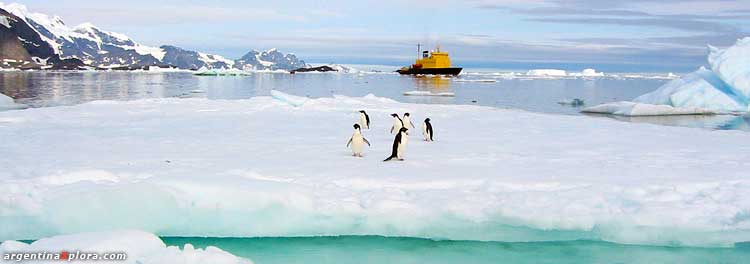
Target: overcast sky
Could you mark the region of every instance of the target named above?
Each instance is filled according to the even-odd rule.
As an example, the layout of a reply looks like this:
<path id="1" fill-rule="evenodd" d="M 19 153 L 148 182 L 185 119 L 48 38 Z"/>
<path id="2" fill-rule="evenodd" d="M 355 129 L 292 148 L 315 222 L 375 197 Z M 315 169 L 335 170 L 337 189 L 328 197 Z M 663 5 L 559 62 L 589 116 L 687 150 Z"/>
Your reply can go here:
<path id="1" fill-rule="evenodd" d="M 120 32 L 145 45 L 170 44 L 236 58 L 251 49 L 278 48 L 285 52 L 293 52 L 305 60 L 319 62 L 408 64 L 414 56 L 417 42 L 430 45 L 440 44 L 449 51 L 455 62 L 483 66 L 524 64 L 541 66 L 562 63 L 602 68 L 630 66 L 663 70 L 689 71 L 705 63 L 706 45 L 730 46 L 737 38 L 750 35 L 750 0 L 633 0 L 627 1 L 605 0 L 558 0 L 418 1 L 396 0 L 360 1 L 260 1 L 230 0 L 226 1 L 82 0 L 51 1 L 47 0 L 18 0 L 32 11 L 58 15 L 71 27 L 84 22 L 90 22 L 105 30 Z"/>

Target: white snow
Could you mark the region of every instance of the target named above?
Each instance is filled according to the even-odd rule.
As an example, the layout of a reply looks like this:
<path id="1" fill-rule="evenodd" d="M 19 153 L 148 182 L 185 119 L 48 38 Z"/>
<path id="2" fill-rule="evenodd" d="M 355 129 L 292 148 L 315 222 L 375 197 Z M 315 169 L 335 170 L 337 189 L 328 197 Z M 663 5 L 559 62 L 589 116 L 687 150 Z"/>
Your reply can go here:
<path id="1" fill-rule="evenodd" d="M 99 101 L 78 105 L 0 112 L 0 138 L 10 138 L 0 150 L 0 240 L 41 238 L 57 234 L 128 228 L 172 236 L 248 236 L 377 235 L 480 240 L 521 241 L 596 239 L 625 243 L 672 245 L 728 246 L 737 241 L 750 241 L 750 179 L 746 178 L 750 167 L 750 134 L 739 131 L 717 131 L 621 122 L 582 116 L 560 116 L 478 106 L 406 104 L 370 95 L 362 97 L 313 98 L 296 107 L 268 96 L 240 100 L 156 99 L 129 101 Z M 423 118 L 430 117 L 435 130 L 435 142 L 421 142 L 419 133 L 413 133 L 403 161 L 382 162 L 390 153 L 393 136 L 388 133 L 392 113 L 410 112 L 418 128 Z M 354 158 L 345 146 L 360 109 L 368 111 L 373 126 L 363 132 L 373 146 L 365 150 L 364 158 Z"/>
<path id="2" fill-rule="evenodd" d="M 196 249 L 190 244 L 186 244 L 182 250 L 174 246 L 167 247 L 158 237 L 150 233 L 136 230 L 119 230 L 111 231 L 72 234 L 43 238 L 28 244 L 16 241 L 6 241 L 0 244 L 0 256 L 15 253 L 35 253 L 39 252 L 58 253 L 65 251 L 72 253 L 76 252 L 100 254 L 109 253 L 125 253 L 127 257 L 124 261 L 120 260 L 112 261 L 97 260 L 96 263 L 133 263 L 146 264 L 179 263 L 187 264 L 192 263 L 253 264 L 250 260 L 239 258 L 218 248 L 210 246 L 205 249 Z M 24 260 L 23 263 L 45 263 L 78 262 L 82 261 L 70 259 L 72 260 L 62 260 L 36 261 Z"/>
<path id="3" fill-rule="evenodd" d="M 685 107 L 673 107 L 669 105 L 659 104 L 638 103 L 626 101 L 622 101 L 618 102 L 606 103 L 595 106 L 584 108 L 581 112 L 590 113 L 611 114 L 625 116 L 652 116 L 675 115 L 690 115 L 717 114 L 717 112 L 705 108 Z"/>
<path id="4" fill-rule="evenodd" d="M 10 22 L 7 16 L 1 15 L 0 16 L 0 25 L 2 25 L 6 27 L 7 28 L 11 28 Z"/>
<path id="5" fill-rule="evenodd" d="M 567 75 L 566 71 L 562 70 L 554 69 L 532 69 L 527 72 L 527 75 L 534 76 L 558 76 L 556 77 L 563 76 L 567 76 Z"/>
<path id="6" fill-rule="evenodd" d="M 27 105 L 15 103 L 15 101 L 11 98 L 3 94 L 0 94 L 0 111 L 18 109 L 24 109 L 28 107 Z"/>
<path id="7" fill-rule="evenodd" d="M 199 52 L 198 53 L 200 58 L 204 63 L 208 64 L 212 64 L 218 62 L 222 62 L 226 64 L 227 64 L 227 68 L 230 69 L 234 65 L 234 61 L 230 60 L 218 55 L 207 54 Z"/>

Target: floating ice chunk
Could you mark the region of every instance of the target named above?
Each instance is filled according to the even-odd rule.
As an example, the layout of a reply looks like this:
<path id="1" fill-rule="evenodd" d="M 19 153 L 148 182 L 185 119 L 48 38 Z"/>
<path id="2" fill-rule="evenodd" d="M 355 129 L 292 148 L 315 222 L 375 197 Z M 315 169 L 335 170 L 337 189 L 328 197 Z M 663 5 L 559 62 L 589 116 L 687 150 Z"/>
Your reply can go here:
<path id="1" fill-rule="evenodd" d="M 719 111 L 743 111 L 747 110 L 747 105 L 742 103 L 744 99 L 733 97 L 724 92 L 731 92 L 714 73 L 704 68 L 700 69 L 681 78 L 673 80 L 654 91 L 640 96 L 634 99 L 634 102 L 649 104 L 656 104 L 687 108 L 702 108 L 711 109 Z M 717 86 L 723 88 L 718 90 Z"/>
<path id="2" fill-rule="evenodd" d="M 567 76 L 567 75 L 566 71 L 562 70 L 554 69 L 532 69 L 534 70 L 529 70 L 526 75 L 537 76 Z"/>
<path id="3" fill-rule="evenodd" d="M 451 97 L 455 96 L 455 93 L 451 92 L 439 92 L 421 91 L 408 91 L 403 93 L 404 95 L 409 96 L 440 96 Z"/>
<path id="4" fill-rule="evenodd" d="M 271 90 L 270 92 L 272 97 L 275 99 L 293 106 L 298 107 L 302 105 L 310 99 L 306 97 L 296 96 L 285 93 L 275 90 Z"/>
<path id="5" fill-rule="evenodd" d="M 6 253 L 33 253 L 38 252 L 59 253 L 66 251 L 70 253 L 71 261 L 76 261 L 72 256 L 75 252 L 100 254 L 109 253 L 125 253 L 126 260 L 108 261 L 99 261 L 95 263 L 136 263 L 147 264 L 152 263 L 156 264 L 163 263 L 213 263 L 238 264 L 252 264 L 252 261 L 235 256 L 218 248 L 209 246 L 205 249 L 196 249 L 190 244 L 186 244 L 183 250 L 173 246 L 167 247 L 155 234 L 134 230 L 98 232 L 63 235 L 40 239 L 30 244 L 9 240 L 0 244 L 0 256 L 5 256 Z M 58 259 L 48 261 L 33 261 L 30 263 L 59 263 Z"/>
<path id="6" fill-rule="evenodd" d="M 649 116 L 672 115 L 686 115 L 709 114 L 716 114 L 716 112 L 708 109 L 690 107 L 686 108 L 678 107 L 673 107 L 669 105 L 657 104 L 636 103 L 634 102 L 623 101 L 619 102 L 607 103 L 582 109 L 582 112 L 589 113 L 594 113 L 609 114 L 627 116 Z"/>
<path id="7" fill-rule="evenodd" d="M 27 105 L 15 103 L 15 101 L 11 98 L 3 94 L 0 94 L 0 111 L 18 109 L 24 109 L 29 107 Z"/>
<path id="8" fill-rule="evenodd" d="M 750 97 L 750 37 L 746 37 L 738 40 L 735 45 L 723 50 L 709 46 L 710 53 L 708 59 L 711 68 L 728 86 L 734 92 L 746 98 Z"/>

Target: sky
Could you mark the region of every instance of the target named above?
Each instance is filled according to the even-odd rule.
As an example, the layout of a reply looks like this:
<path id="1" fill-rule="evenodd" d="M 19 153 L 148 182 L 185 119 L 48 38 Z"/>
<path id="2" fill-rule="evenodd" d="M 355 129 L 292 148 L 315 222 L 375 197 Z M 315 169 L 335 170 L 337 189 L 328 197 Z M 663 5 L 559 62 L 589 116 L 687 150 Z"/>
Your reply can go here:
<path id="1" fill-rule="evenodd" d="M 421 1 L 396 0 L 360 1 L 261 1 L 229 0 L 176 1 L 131 0 L 127 1 L 89 0 L 26 0 L 17 2 L 26 5 L 31 11 L 60 16 L 70 28 L 84 22 L 90 22 L 105 30 L 123 33 L 142 44 L 154 46 L 166 44 L 237 58 L 252 49 L 263 50 L 273 48 L 292 53 L 309 62 L 408 65 L 416 56 L 416 43 L 432 48 L 438 45 L 450 52 L 454 64 L 467 67 L 532 68 L 554 67 L 572 69 L 593 68 L 611 71 L 663 71 L 688 72 L 706 64 L 707 44 L 723 47 L 731 45 L 736 39 L 750 35 L 750 0 L 628 0 L 481 0 L 453 1 L 443 0 Z"/>

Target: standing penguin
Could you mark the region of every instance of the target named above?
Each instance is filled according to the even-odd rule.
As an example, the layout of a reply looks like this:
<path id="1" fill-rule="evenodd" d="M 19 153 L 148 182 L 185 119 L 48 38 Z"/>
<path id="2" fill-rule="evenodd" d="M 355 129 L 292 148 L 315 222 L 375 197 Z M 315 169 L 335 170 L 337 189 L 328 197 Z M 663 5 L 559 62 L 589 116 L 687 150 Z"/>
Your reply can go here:
<path id="1" fill-rule="evenodd" d="M 361 110 L 359 111 L 360 115 L 360 124 L 363 129 L 369 129 L 370 125 L 370 121 L 369 116 L 364 110 Z"/>
<path id="2" fill-rule="evenodd" d="M 403 155 L 405 151 L 406 145 L 408 141 L 408 129 L 403 127 L 399 129 L 399 133 L 395 136 L 392 148 L 392 152 L 390 156 L 383 161 L 389 161 L 396 157 L 399 160 L 403 160 Z"/>
<path id="3" fill-rule="evenodd" d="M 364 149 L 364 144 L 366 144 L 370 147 L 370 142 L 365 138 L 363 136 L 361 132 L 360 126 L 359 124 L 355 124 L 353 125 L 354 129 L 354 132 L 352 136 L 349 140 L 347 144 L 347 148 L 351 143 L 351 147 L 353 152 L 353 156 L 362 157 L 363 147 Z"/>
<path id="4" fill-rule="evenodd" d="M 424 121 L 423 126 L 423 130 L 424 140 L 427 141 L 434 141 L 433 138 L 433 130 L 432 126 L 430 122 L 430 118 L 426 118 Z"/>
<path id="5" fill-rule="evenodd" d="M 411 129 L 415 128 L 414 124 L 411 122 L 410 117 L 410 113 L 406 112 L 408 113 L 404 113 L 404 115 L 402 119 L 402 122 L 405 128 L 406 127 L 407 129 Z"/>
<path id="6" fill-rule="evenodd" d="M 404 124 L 401 118 L 395 113 L 394 113 L 390 115 L 393 117 L 394 117 L 394 123 L 391 129 L 390 133 L 393 134 L 394 132 L 399 133 L 400 129 L 404 127 Z"/>

